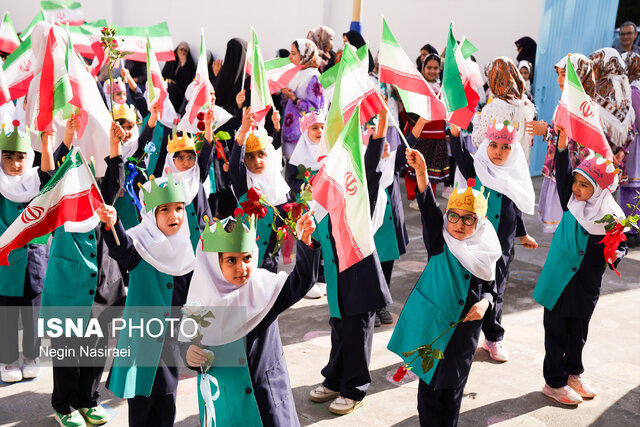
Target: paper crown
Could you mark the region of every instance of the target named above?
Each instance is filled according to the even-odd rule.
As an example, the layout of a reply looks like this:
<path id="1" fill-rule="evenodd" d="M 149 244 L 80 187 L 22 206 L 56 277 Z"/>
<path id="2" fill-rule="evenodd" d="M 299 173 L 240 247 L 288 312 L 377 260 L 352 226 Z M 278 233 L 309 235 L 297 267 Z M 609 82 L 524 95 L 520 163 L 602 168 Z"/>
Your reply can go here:
<path id="1" fill-rule="evenodd" d="M 180 202 L 186 203 L 181 181 L 176 183 L 170 170 L 167 170 L 167 177 L 158 179 L 151 175 L 149 181 L 143 185 L 141 185 L 141 196 L 146 211 L 148 212 L 160 205 L 171 203 Z"/>
<path id="2" fill-rule="evenodd" d="M 253 252 L 257 250 L 255 221 L 253 216 L 248 217 L 248 226 L 243 223 L 240 216 L 235 219 L 229 217 L 221 221 L 214 218 L 214 222 L 205 226 L 201 239 L 202 241 L 202 250 L 205 252 Z M 224 229 L 230 221 L 234 221 L 236 225 L 232 232 L 228 232 Z"/>
<path id="3" fill-rule="evenodd" d="M 186 150 L 190 150 L 196 152 L 195 141 L 191 138 L 187 132 L 182 132 L 181 136 L 174 134 L 169 138 L 168 143 L 168 153 L 171 154 L 181 151 Z"/>
<path id="4" fill-rule="evenodd" d="M 123 119 L 127 120 L 133 123 L 136 123 L 137 119 L 135 108 L 126 104 L 121 104 L 114 106 L 113 117 L 114 115 L 114 120 Z"/>
<path id="5" fill-rule="evenodd" d="M 485 217 L 488 207 L 488 202 L 484 195 L 484 187 L 481 187 L 479 191 L 472 188 L 476 185 L 476 180 L 472 178 L 467 180 L 467 188 L 459 188 L 457 184 L 450 196 L 447 205 L 447 210 L 452 209 L 452 208 L 465 210 L 476 213 L 477 217 Z"/>
<path id="6" fill-rule="evenodd" d="M 113 89 L 114 93 L 117 92 L 122 92 L 126 91 L 126 87 L 124 82 L 120 78 L 116 78 L 115 80 L 114 78 Z M 107 80 L 104 83 L 104 90 L 107 95 L 111 95 L 111 87 L 110 82 L 111 81 Z"/>
<path id="7" fill-rule="evenodd" d="M 493 119 L 488 129 L 486 134 L 486 138 L 490 140 L 495 142 L 511 144 L 517 141 L 518 122 L 511 123 L 507 120 L 497 124 L 495 119 Z"/>
<path id="8" fill-rule="evenodd" d="M 14 151 L 28 153 L 31 146 L 30 140 L 26 134 L 22 134 L 18 129 L 19 123 L 16 119 L 12 123 L 14 127 L 13 131 L 9 134 L 5 133 L 5 124 L 2 125 L 2 129 L 0 133 L 0 151 Z"/>
<path id="9" fill-rule="evenodd" d="M 245 145 L 245 153 L 249 153 L 264 149 L 269 143 L 269 137 L 264 129 L 259 129 L 253 130 L 248 134 Z"/>
<path id="10" fill-rule="evenodd" d="M 576 168 L 574 172 L 577 172 L 581 173 L 591 180 L 592 184 L 598 186 L 602 189 L 607 189 L 612 192 L 616 190 L 619 179 L 618 175 L 619 171 L 611 161 L 592 152 L 589 156 L 582 161 Z"/>
<path id="11" fill-rule="evenodd" d="M 325 119 L 324 114 L 315 112 L 311 112 L 303 115 L 300 119 L 300 125 L 302 133 L 303 133 L 314 124 L 318 123 L 325 124 Z"/>

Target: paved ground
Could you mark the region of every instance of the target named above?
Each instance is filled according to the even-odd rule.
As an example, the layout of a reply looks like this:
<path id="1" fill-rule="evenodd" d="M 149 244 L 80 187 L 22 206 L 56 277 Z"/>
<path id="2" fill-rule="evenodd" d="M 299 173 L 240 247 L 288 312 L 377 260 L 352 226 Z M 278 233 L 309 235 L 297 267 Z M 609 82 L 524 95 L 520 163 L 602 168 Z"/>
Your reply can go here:
<path id="1" fill-rule="evenodd" d="M 588 341 L 584 353 L 585 375 L 598 390 L 598 396 L 574 409 L 567 409 L 541 395 L 543 347 L 542 309 L 530 298 L 534 284 L 549 250 L 544 247 L 533 251 L 517 247 L 506 293 L 504 324 L 507 332 L 505 340 L 512 359 L 503 365 L 492 362 L 484 350 L 478 350 L 465 391 L 460 418 L 460 426 L 638 426 L 640 416 L 640 250 L 632 250 L 620 267 L 621 279 L 610 271 L 604 276 L 602 296 L 592 319 Z M 407 377 L 400 386 L 390 380 L 401 359 L 385 349 L 394 325 L 376 329 L 371 365 L 372 384 L 364 406 L 353 414 L 340 417 L 330 414 L 327 404 L 314 404 L 307 399 L 308 392 L 322 380 L 320 370 L 327 361 L 330 347 L 326 297 L 319 300 L 302 300 L 280 317 L 280 328 L 300 421 L 303 426 L 418 426 L 416 405 L 417 379 Z M 49 401 L 52 385 L 51 372 L 47 368 L 38 379 L 13 385 L 0 384 L 0 426 L 55 426 Z M 408 252 L 395 266 L 391 289 L 394 300 L 390 310 L 397 315 L 425 265 L 426 254 L 421 238 L 418 213 L 407 207 L 405 211 L 411 241 Z M 195 386 L 195 380 L 187 370 L 179 388 L 177 426 L 198 426 Z M 127 426 L 127 404 L 106 391 L 102 383 L 103 402 L 114 416 L 108 426 Z M 552 235 L 542 233 L 535 217 L 527 217 L 526 222 L 530 233 L 543 245 L 549 245 Z M 536 178 L 533 182 L 538 190 L 542 179 Z"/>

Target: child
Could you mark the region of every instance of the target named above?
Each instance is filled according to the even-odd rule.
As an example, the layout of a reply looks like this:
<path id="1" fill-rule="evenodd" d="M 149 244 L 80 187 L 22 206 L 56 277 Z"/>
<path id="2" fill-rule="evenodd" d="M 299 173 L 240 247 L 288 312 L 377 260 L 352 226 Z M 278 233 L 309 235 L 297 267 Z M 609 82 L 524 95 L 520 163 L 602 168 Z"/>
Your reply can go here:
<path id="1" fill-rule="evenodd" d="M 303 115 L 300 121 L 300 127 L 302 134 L 295 147 L 287 164 L 285 172 L 285 177 L 288 184 L 296 196 L 300 193 L 303 180 L 297 177 L 300 173 L 299 167 L 309 170 L 311 176 L 315 175 L 321 166 L 318 160 L 318 150 L 325 124 L 325 118 L 323 113 L 314 111 Z"/>
<path id="2" fill-rule="evenodd" d="M 37 377 L 39 373 L 38 353 L 40 341 L 35 332 L 35 321 L 39 313 L 40 299 L 49 252 L 46 242 L 30 243 L 25 247 L 14 250 L 11 254 L 9 265 L 0 267 L 0 354 L 0 379 L 7 384 Z M 13 121 L 14 128 L 12 132 L 7 134 L 3 123 L 0 135 L 0 149 L 2 153 L 2 164 L 0 170 L 0 235 L 22 214 L 27 205 L 38 193 L 42 184 L 49 179 L 38 167 L 32 167 L 34 156 L 29 137 L 18 130 L 19 122 Z M 18 319 L 22 317 L 23 333 L 22 340 L 23 360 L 21 365 L 19 358 Z"/>
<path id="3" fill-rule="evenodd" d="M 215 318 L 211 320 L 211 327 L 202 329 L 203 343 L 216 356 L 207 376 L 198 375 L 198 391 L 202 386 L 201 382 L 213 377 L 216 388 L 211 390 L 212 395 L 220 394 L 214 404 L 216 425 L 279 426 L 300 426 L 285 362 L 278 326 L 278 315 L 302 298 L 315 282 L 320 256 L 319 245 L 310 238 L 315 228 L 312 211 L 305 214 L 298 220 L 296 228 L 299 241 L 296 247 L 296 263 L 292 273 L 273 273 L 257 267 L 256 229 L 251 219 L 248 229 L 239 216 L 236 223 L 229 217 L 224 225 L 217 220 L 213 228 L 206 227 L 196 255 L 196 265 L 186 304 L 198 305 L 212 310 Z M 199 346 L 184 344 L 183 349 L 186 364 L 194 369 L 203 365 L 207 359 L 205 353 Z M 206 414 L 209 420 L 204 419 L 202 394 L 198 393 L 202 426 L 212 418 L 212 408 L 207 406 Z"/>
<path id="4" fill-rule="evenodd" d="M 594 398 L 597 392 L 580 376 L 583 372 L 582 351 L 586 342 L 589 322 L 599 297 L 602 279 L 607 263 L 614 267 L 626 253 L 626 246 L 623 242 L 612 259 L 605 259 L 602 241 L 605 233 L 604 224 L 594 222 L 608 215 L 623 219 L 624 215 L 611 193 L 616 189 L 618 182 L 617 170 L 611 162 L 600 157 L 590 156 L 572 171 L 567 148 L 567 133 L 559 127 L 558 150 L 556 154 L 556 182 L 564 214 L 552 241 L 548 256 L 533 293 L 534 300 L 544 306 L 545 352 L 543 371 L 545 382 L 543 394 L 565 405 L 577 405 L 585 398 Z"/>
<path id="5" fill-rule="evenodd" d="M 535 195 L 524 153 L 517 139 L 518 128 L 508 121 L 498 122 L 494 119 L 487 131 L 486 137 L 473 158 L 460 143 L 459 136 L 460 130 L 456 125 L 451 125 L 451 150 L 465 179 L 477 178 L 477 186 L 483 185 L 487 190 L 488 204 L 488 219 L 495 229 L 502 248 L 502 256 L 497 263 L 496 280 L 497 295 L 494 307 L 484 319 L 482 329 L 485 336 L 483 346 L 494 360 L 504 362 L 508 361 L 508 353 L 503 343 L 504 329 L 501 324 L 504 292 L 506 287 L 509 267 L 513 256 L 514 237 L 518 237 L 521 244 L 528 248 L 537 248 L 536 240 L 528 235 L 521 213 L 534 214 Z"/>
<path id="6" fill-rule="evenodd" d="M 449 198 L 444 218 L 428 185 L 427 168 L 421 154 L 416 150 L 406 149 L 406 156 L 410 166 L 416 170 L 418 189 L 417 197 L 422 217 L 423 236 L 429 259 L 425 270 L 405 304 L 388 346 L 391 351 L 401 356 L 420 379 L 418 390 L 418 407 L 420 426 L 456 426 L 464 390 L 478 342 L 484 313 L 494 304 L 496 296 L 495 282 L 496 262 L 501 256 L 500 243 L 493 227 L 485 217 L 487 210 L 487 200 L 484 196 L 482 186 L 479 190 L 471 189 L 475 184 L 471 178 L 466 189 L 455 188 Z M 445 331 L 444 335 L 435 342 L 434 349 L 441 349 L 445 355 L 442 360 L 434 360 L 433 369 L 423 372 L 421 358 L 405 357 L 401 354 L 432 342 Z M 452 330 L 446 330 L 460 320 L 463 321 Z"/>
<path id="7" fill-rule="evenodd" d="M 289 187 L 281 174 L 281 155 L 274 148 L 264 128 L 253 130 L 253 115 L 249 107 L 245 112 L 242 126 L 236 136 L 236 142 L 232 150 L 230 165 L 230 178 L 233 190 L 240 203 L 246 200 L 248 190 L 253 187 L 259 189 L 266 197 L 269 203 L 277 209 L 283 215 L 282 207 L 288 200 Z M 276 234 L 272 227 L 274 214 L 270 206 L 265 216 L 257 221 L 258 246 L 259 250 L 258 266 L 275 273 L 278 269 L 279 253 L 273 253 L 277 241 Z"/>
<path id="8" fill-rule="evenodd" d="M 523 60 L 518 63 L 518 68 L 521 75 L 525 82 L 525 92 L 528 98 L 533 102 L 533 91 L 531 79 L 531 69 L 532 67 L 530 61 Z"/>
<path id="9" fill-rule="evenodd" d="M 110 256 L 131 274 L 123 318 L 136 320 L 167 317 L 172 308 L 184 305 L 195 260 L 190 238 L 189 226 L 185 216 L 185 196 L 181 183 L 175 181 L 170 171 L 167 178 L 152 179 L 142 186 L 141 195 L 145 207 L 142 213 L 142 223 L 127 231 L 117 219 L 117 211 L 111 206 L 102 207 L 99 213 L 101 222 L 114 224 L 120 243 L 116 244 L 112 235 L 103 229 Z M 172 426 L 175 418 L 180 352 L 173 334 L 167 335 L 166 328 L 162 337 L 129 335 L 122 331 L 118 340 L 118 349 L 132 349 L 129 357 L 116 357 L 106 386 L 118 397 L 128 399 L 129 426 Z M 175 309 L 173 318 L 179 316 L 179 309 Z"/>

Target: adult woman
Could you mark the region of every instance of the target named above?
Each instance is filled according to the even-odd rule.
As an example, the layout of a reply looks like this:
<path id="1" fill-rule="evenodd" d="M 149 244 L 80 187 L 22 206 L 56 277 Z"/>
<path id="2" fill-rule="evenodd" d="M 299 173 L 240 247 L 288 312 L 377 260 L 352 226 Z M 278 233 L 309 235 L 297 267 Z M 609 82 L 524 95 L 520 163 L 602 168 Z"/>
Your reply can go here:
<path id="1" fill-rule="evenodd" d="M 334 65 L 336 53 L 333 49 L 333 45 L 335 33 L 332 29 L 326 26 L 320 26 L 314 29 L 313 29 L 307 34 L 307 38 L 315 43 L 318 49 L 319 61 L 319 70 L 322 72 Z"/>
<path id="2" fill-rule="evenodd" d="M 162 74 L 168 84 L 168 92 L 170 100 L 175 108 L 178 109 L 182 106 L 186 89 L 193 79 L 195 75 L 195 64 L 190 54 L 190 50 L 189 45 L 185 42 L 180 42 L 174 51 L 176 59 L 168 62 L 163 66 Z"/>

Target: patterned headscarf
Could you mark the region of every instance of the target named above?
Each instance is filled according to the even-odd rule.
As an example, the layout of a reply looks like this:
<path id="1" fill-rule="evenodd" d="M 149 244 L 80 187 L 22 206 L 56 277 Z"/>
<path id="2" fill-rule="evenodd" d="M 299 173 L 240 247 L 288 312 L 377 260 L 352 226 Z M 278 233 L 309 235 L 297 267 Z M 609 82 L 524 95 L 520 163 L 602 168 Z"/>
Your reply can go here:
<path id="1" fill-rule="evenodd" d="M 625 52 L 622 56 L 624 61 L 626 65 L 627 74 L 630 84 L 637 85 L 640 81 L 640 54 L 633 52 Z"/>
<path id="2" fill-rule="evenodd" d="M 312 67 L 317 68 L 319 64 L 318 63 L 318 50 L 314 42 L 308 39 L 296 39 L 295 42 L 297 45 L 301 59 L 300 65 L 307 67 Z"/>
<path id="3" fill-rule="evenodd" d="M 330 48 L 330 42 L 335 38 L 335 32 L 330 28 L 326 26 L 320 26 L 316 28 L 309 31 L 307 35 L 307 38 L 315 43 L 315 44 L 321 52 L 327 52 Z"/>
<path id="4" fill-rule="evenodd" d="M 488 79 L 489 88 L 495 97 L 508 101 L 520 99 L 525 95 L 525 82 L 518 70 L 516 66 L 510 58 L 502 56 L 496 58 L 485 67 L 485 74 Z"/>
<path id="5" fill-rule="evenodd" d="M 595 81 L 591 61 L 584 55 L 577 53 L 573 53 L 571 56 L 571 62 L 582 85 L 587 95 L 593 98 L 595 94 Z M 566 70 L 568 56 L 564 56 L 554 67 L 556 70 L 561 68 Z"/>

